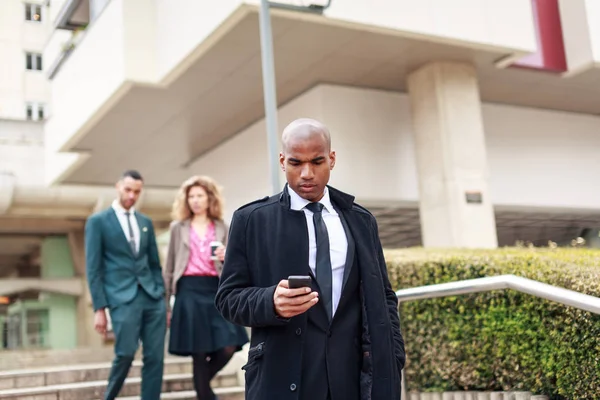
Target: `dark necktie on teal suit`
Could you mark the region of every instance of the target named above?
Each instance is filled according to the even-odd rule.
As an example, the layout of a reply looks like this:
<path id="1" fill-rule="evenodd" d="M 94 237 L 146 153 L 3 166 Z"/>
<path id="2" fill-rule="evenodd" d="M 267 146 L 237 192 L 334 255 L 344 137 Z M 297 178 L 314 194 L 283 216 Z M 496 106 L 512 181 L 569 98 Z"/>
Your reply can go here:
<path id="1" fill-rule="evenodd" d="M 127 220 L 129 235 L 128 239 L 132 252 L 136 257 L 137 255 L 136 245 L 135 241 L 134 234 L 130 218 L 131 214 L 128 210 L 125 213 Z"/>

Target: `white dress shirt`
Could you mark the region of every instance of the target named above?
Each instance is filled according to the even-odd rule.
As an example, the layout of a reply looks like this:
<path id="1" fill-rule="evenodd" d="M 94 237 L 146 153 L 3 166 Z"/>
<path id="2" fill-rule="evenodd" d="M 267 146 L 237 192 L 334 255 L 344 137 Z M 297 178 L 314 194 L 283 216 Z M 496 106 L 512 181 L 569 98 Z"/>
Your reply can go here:
<path id="1" fill-rule="evenodd" d="M 122 207 L 118 200 L 114 200 L 112 205 L 126 238 L 129 243 L 130 236 L 126 213 L 128 211 Z M 135 216 L 135 210 L 132 206 L 129 211 L 130 213 L 129 217 L 131 224 L 133 232 L 134 237 L 133 237 L 135 244 L 136 248 L 136 252 L 139 252 L 140 244 L 140 229 L 137 220 Z"/>
<path id="2" fill-rule="evenodd" d="M 330 246 L 330 256 L 332 271 L 332 309 L 334 315 L 339 304 L 343 283 L 345 266 L 348 248 L 348 241 L 340 217 L 333 207 L 329 196 L 328 189 L 325 188 L 324 197 L 318 202 L 324 205 L 322 213 L 323 220 L 327 228 Z M 314 276 L 316 276 L 316 256 L 317 248 L 315 236 L 315 229 L 313 221 L 313 212 L 304 207 L 311 202 L 300 196 L 290 188 L 288 187 L 290 198 L 290 206 L 292 210 L 303 210 L 305 214 L 307 223 L 309 238 L 309 265 Z"/>

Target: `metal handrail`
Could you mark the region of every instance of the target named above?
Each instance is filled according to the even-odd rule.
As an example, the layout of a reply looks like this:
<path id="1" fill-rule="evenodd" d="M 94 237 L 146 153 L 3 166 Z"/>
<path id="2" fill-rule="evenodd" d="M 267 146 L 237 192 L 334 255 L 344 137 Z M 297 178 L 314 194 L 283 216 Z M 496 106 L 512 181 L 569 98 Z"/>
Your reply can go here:
<path id="1" fill-rule="evenodd" d="M 418 300 L 454 296 L 465 294 L 486 292 L 497 290 L 510 289 L 570 306 L 596 314 L 600 314 L 600 298 L 571 290 L 543 283 L 514 275 L 502 275 L 491 277 L 479 278 L 454 282 L 430 285 L 398 290 L 396 294 L 399 303 Z M 402 398 L 407 399 L 406 376 L 402 370 Z"/>
<path id="2" fill-rule="evenodd" d="M 396 293 L 399 303 L 417 300 L 453 296 L 471 293 L 477 293 L 497 290 L 510 289 L 570 306 L 596 314 L 600 314 L 600 298 L 559 287 L 550 285 L 533 280 L 513 275 L 500 275 L 500 276 L 480 278 L 447 283 L 430 285 L 398 290 Z"/>

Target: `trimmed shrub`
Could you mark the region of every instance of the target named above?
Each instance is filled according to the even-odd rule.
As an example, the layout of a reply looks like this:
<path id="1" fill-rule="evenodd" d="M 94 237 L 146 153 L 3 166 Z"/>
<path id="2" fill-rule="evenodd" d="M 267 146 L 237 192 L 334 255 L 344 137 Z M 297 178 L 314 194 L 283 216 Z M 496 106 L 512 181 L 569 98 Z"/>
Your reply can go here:
<path id="1" fill-rule="evenodd" d="M 407 363 L 405 371 L 408 389 L 416 391 L 496 390 L 527 390 L 537 394 L 544 394 L 553 399 L 591 399 L 600 397 L 600 316 L 573 308 L 510 290 L 408 302 L 400 305 L 401 326 L 406 343 Z M 525 249 L 508 248 L 495 250 L 434 250 L 414 249 L 386 251 L 389 275 L 394 289 L 405 288 L 507 274 L 513 274 L 557 286 L 600 297 L 600 251 L 585 249 Z"/>

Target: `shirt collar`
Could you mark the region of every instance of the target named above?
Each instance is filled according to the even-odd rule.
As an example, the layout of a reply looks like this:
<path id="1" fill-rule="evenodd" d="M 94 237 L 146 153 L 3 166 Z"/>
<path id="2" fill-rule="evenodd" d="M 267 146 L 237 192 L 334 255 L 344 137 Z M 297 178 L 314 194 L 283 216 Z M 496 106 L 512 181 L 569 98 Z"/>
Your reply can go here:
<path id="1" fill-rule="evenodd" d="M 124 214 L 129 211 L 132 214 L 136 213 L 135 212 L 135 208 L 133 207 L 130 208 L 130 210 L 127 210 L 122 207 L 120 203 L 117 199 L 115 199 L 112 204 L 112 208 L 118 213 L 120 213 Z"/>
<path id="2" fill-rule="evenodd" d="M 301 197 L 292 189 L 288 185 L 288 190 L 290 197 L 290 208 L 297 211 L 302 210 L 311 202 Z M 328 213 L 333 214 L 337 214 L 331 202 L 328 189 L 329 188 L 325 187 L 323 198 L 318 202 L 323 204 L 324 208 Z"/>

